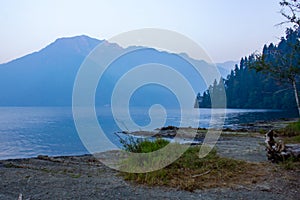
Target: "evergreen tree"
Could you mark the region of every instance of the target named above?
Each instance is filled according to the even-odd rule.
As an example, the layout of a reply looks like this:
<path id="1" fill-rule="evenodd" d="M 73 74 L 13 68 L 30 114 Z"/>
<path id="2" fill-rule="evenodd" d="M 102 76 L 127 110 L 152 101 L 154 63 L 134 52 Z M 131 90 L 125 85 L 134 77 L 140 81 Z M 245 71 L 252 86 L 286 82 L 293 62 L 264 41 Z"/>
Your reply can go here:
<path id="1" fill-rule="evenodd" d="M 286 37 L 282 37 L 278 45 L 271 44 L 264 46 L 262 54 L 251 55 L 247 58 L 242 58 L 239 65 L 236 65 L 234 70 L 231 71 L 226 80 L 219 81 L 219 84 L 215 81 L 213 85 L 209 87 L 207 91 L 203 93 L 202 98 L 200 95 L 201 102 L 198 107 L 211 107 L 211 99 L 215 99 L 220 91 L 220 84 L 224 84 L 227 97 L 227 107 L 232 108 L 267 108 L 290 109 L 294 109 L 298 108 L 299 115 L 300 117 L 300 105 L 298 92 L 300 75 L 300 18 L 298 15 L 300 12 L 300 4 L 299 0 L 283 0 L 279 3 L 282 7 L 281 14 L 288 20 L 282 23 L 293 23 L 293 28 L 286 29 Z"/>
<path id="2" fill-rule="evenodd" d="M 277 80 L 273 77 L 268 74 L 260 72 L 256 72 L 256 70 L 250 67 L 257 61 L 253 55 L 246 58 L 241 59 L 240 65 L 236 65 L 234 70 L 232 70 L 225 80 L 221 79 L 219 83 L 215 80 L 213 84 L 204 92 L 202 96 L 198 93 L 197 98 L 199 103 L 198 104 L 200 108 L 211 108 L 211 99 L 220 95 L 225 89 L 227 100 L 227 108 L 247 108 L 280 109 L 296 109 L 295 102 L 293 95 L 293 91 L 291 87 L 288 87 L 283 83 Z M 271 48 L 275 48 L 272 43 Z M 220 103 L 223 100 L 215 102 Z M 213 107 L 222 107 L 218 105 Z"/>
<path id="3" fill-rule="evenodd" d="M 300 107 L 298 91 L 297 87 L 297 83 L 299 83 L 300 71 L 300 29 L 298 28 L 295 30 L 291 29 L 287 29 L 285 38 L 281 38 L 281 40 L 277 46 L 272 44 L 269 47 L 265 46 L 262 54 L 256 54 L 256 62 L 252 63 L 252 67 L 258 71 L 261 71 L 266 73 L 273 77 L 282 83 L 288 83 L 293 87 L 295 100 L 298 110 L 300 117 Z M 272 86 L 266 84 L 268 91 L 272 91 Z"/>

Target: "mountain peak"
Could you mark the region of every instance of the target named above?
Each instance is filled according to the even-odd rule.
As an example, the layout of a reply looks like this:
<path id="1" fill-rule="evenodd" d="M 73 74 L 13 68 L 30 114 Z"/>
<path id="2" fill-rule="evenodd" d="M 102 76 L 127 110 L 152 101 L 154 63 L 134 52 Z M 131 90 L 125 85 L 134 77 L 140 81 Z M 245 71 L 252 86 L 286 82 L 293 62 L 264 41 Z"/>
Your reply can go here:
<path id="1" fill-rule="evenodd" d="M 90 37 L 86 35 L 78 35 L 80 36 L 64 37 L 56 39 L 54 43 L 59 42 L 73 42 L 76 41 L 74 42 L 78 41 L 76 42 L 91 41 L 96 41 L 100 42 L 100 40 L 93 38 Z"/>
<path id="2" fill-rule="evenodd" d="M 43 49 L 42 48 L 41 52 L 46 51 L 53 51 L 56 53 L 62 53 L 71 52 L 74 54 L 78 54 L 84 56 L 85 56 L 93 49 L 99 44 L 103 41 L 96 39 L 95 39 L 85 35 L 80 35 L 82 36 L 66 37 L 65 37 L 57 39 L 52 43 Z"/>

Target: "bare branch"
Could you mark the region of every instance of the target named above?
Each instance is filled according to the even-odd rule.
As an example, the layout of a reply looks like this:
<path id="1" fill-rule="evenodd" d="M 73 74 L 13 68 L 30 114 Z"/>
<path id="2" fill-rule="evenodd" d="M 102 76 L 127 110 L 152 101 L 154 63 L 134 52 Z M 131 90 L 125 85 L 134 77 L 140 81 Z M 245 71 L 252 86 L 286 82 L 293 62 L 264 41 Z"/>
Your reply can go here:
<path id="1" fill-rule="evenodd" d="M 283 7 L 280 12 L 287 20 L 279 24 L 281 25 L 287 23 L 291 23 L 295 25 L 295 27 L 299 27 L 300 25 L 300 19 L 297 15 L 299 12 L 300 14 L 300 4 L 298 0 L 284 0 L 279 3 L 279 4 Z M 285 10 L 287 9 L 288 11 Z"/>

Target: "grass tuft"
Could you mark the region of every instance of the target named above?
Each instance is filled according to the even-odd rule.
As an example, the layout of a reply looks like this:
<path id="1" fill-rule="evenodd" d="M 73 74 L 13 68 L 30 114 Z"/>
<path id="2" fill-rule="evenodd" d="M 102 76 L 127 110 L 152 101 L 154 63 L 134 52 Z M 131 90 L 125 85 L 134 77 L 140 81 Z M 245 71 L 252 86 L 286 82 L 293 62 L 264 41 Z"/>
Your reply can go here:
<path id="1" fill-rule="evenodd" d="M 122 172 L 121 175 L 126 180 L 133 181 L 137 183 L 144 184 L 151 186 L 167 186 L 190 191 L 197 189 L 225 186 L 229 186 L 238 184 L 242 182 L 247 182 L 251 183 L 256 182 L 256 178 L 259 176 L 257 172 L 254 168 L 257 167 L 257 164 L 251 164 L 243 161 L 219 157 L 216 150 L 211 151 L 205 158 L 199 159 L 199 153 L 200 147 L 189 147 L 181 157 L 171 164 L 164 168 L 156 171 L 145 173 L 128 173 Z M 140 152 L 145 153 L 155 150 L 164 146 L 169 143 L 160 139 L 152 142 L 148 141 L 134 144 Z M 173 143 L 169 145 L 172 149 L 174 146 L 174 151 L 183 145 Z M 136 161 L 130 159 L 126 161 L 131 164 Z M 156 162 L 160 162 L 160 160 L 153 160 Z"/>
<path id="2" fill-rule="evenodd" d="M 300 143 L 300 135 L 296 136 L 290 137 L 287 137 L 283 138 L 284 143 L 287 144 L 291 144 L 296 143 L 294 144 Z"/>
<path id="3" fill-rule="evenodd" d="M 279 131 L 281 135 L 291 137 L 296 136 L 300 136 L 300 120 L 299 120 L 296 122 L 291 123 L 284 128 Z"/>
<path id="4" fill-rule="evenodd" d="M 300 160 L 299 158 L 291 157 L 287 159 L 280 163 L 279 166 L 286 170 L 296 170 L 298 169 L 299 171 L 300 167 Z"/>
<path id="5" fill-rule="evenodd" d="M 156 151 L 164 147 L 169 144 L 169 141 L 161 139 L 157 139 L 153 141 L 145 140 L 147 139 L 136 139 L 133 137 L 128 137 L 125 141 L 124 139 L 120 140 L 120 141 L 126 151 L 136 153 L 147 153 L 151 152 Z"/>

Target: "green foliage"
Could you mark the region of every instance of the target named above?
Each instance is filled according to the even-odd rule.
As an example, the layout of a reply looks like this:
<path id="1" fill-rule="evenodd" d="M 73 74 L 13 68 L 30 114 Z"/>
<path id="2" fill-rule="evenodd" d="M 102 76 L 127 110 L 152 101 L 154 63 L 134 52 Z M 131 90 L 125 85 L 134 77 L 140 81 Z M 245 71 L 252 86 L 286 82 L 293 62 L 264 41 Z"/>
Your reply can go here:
<path id="1" fill-rule="evenodd" d="M 197 95 L 198 107 L 209 108 L 212 106 L 210 100 L 221 88 L 224 83 L 227 99 L 227 108 L 258 108 L 281 109 L 291 109 L 296 110 L 297 106 L 295 96 L 297 90 L 300 86 L 300 29 L 293 30 L 288 28 L 285 38 L 282 38 L 278 45 L 271 44 L 269 45 L 265 45 L 262 54 L 251 55 L 247 58 L 242 58 L 239 65 L 236 65 L 234 70 L 232 70 L 230 75 L 228 75 L 227 79 L 216 84 L 216 82 L 205 91 L 203 95 Z"/>
<path id="2" fill-rule="evenodd" d="M 300 136 L 300 119 L 299 121 L 291 123 L 287 126 L 279 131 L 281 134 L 282 135 L 291 137 L 294 136 Z M 297 137 L 293 139 L 298 140 L 300 139 Z"/>
<path id="3" fill-rule="evenodd" d="M 141 140 L 136 139 L 133 137 L 129 137 L 129 138 L 125 140 L 121 140 L 121 144 L 122 144 L 126 151 L 136 153 L 147 153 L 156 151 L 164 147 L 169 144 L 169 141 L 161 139 L 157 139 L 153 141 L 145 140 L 139 139 Z"/>
<path id="4" fill-rule="evenodd" d="M 4 167 L 7 168 L 18 168 L 18 166 L 17 166 L 12 163 L 8 163 L 4 164 Z"/>
<path id="5" fill-rule="evenodd" d="M 121 139 L 120 137 L 120 142 L 123 146 L 126 151 L 131 152 L 138 152 L 140 151 L 139 147 L 140 148 L 138 140 L 137 140 L 133 137 L 129 137 L 125 139 Z"/>
<path id="6" fill-rule="evenodd" d="M 81 174 L 71 174 L 70 176 L 73 178 L 80 178 L 81 176 Z"/>
<path id="7" fill-rule="evenodd" d="M 286 30 L 286 38 L 282 37 L 278 45 L 269 44 L 269 46 L 265 45 L 262 54 L 256 54 L 254 62 L 251 63 L 251 67 L 257 71 L 265 73 L 280 81 L 281 83 L 285 83 L 289 84 L 289 86 L 293 87 L 294 97 L 296 101 L 293 105 L 297 106 L 299 114 L 300 116 L 300 108 L 298 92 L 299 85 L 300 67 L 300 27 L 298 27 L 294 30 L 290 28 Z"/>
<path id="8" fill-rule="evenodd" d="M 175 160 L 186 150 L 187 146 L 184 146 L 177 143 L 170 143 L 165 140 L 160 139 L 153 141 L 142 141 L 138 142 L 138 149 L 126 159 L 120 163 L 120 169 L 123 171 L 128 171 L 140 173 L 141 172 L 152 171 L 156 169 L 159 169 L 170 164 Z"/>
<path id="9" fill-rule="evenodd" d="M 300 169 L 300 162 L 299 158 L 291 157 L 287 159 L 280 163 L 279 166 L 286 170 L 293 170 Z"/>
<path id="10" fill-rule="evenodd" d="M 248 172 L 251 172 L 250 168 L 254 166 L 243 161 L 241 161 L 219 157 L 217 154 L 216 150 L 212 150 L 205 158 L 199 159 L 199 153 L 200 147 L 191 147 L 186 150 L 181 157 L 171 164 L 164 168 L 156 171 L 145 173 L 120 173 L 127 180 L 135 181 L 135 182 L 152 186 L 154 185 L 169 186 L 186 190 L 191 191 L 196 189 L 207 188 L 214 186 L 221 186 L 226 181 L 228 183 L 242 180 L 239 176 L 248 176 Z M 150 149 L 156 149 L 157 145 L 157 141 L 150 142 L 148 140 L 146 143 L 142 141 L 141 145 L 147 147 L 146 153 Z M 174 147 L 174 151 L 184 145 L 170 143 L 168 146 Z M 131 163 L 135 161 L 131 159 L 126 162 Z M 148 146 L 152 146 L 154 148 L 149 148 Z M 159 159 L 154 161 L 159 162 Z"/>
<path id="11" fill-rule="evenodd" d="M 300 72 L 300 65 L 299 67 L 300 59 L 300 40 L 299 42 L 300 34 L 300 29 L 292 30 L 294 29 L 287 29 L 285 38 L 281 38 L 281 40 L 278 45 L 271 44 L 264 46 L 262 54 L 255 54 L 255 62 L 253 62 L 251 67 L 258 71 L 261 71 L 270 75 L 274 77 L 282 82 L 287 82 L 291 83 L 296 80 L 297 76 L 299 76 Z"/>
<path id="12" fill-rule="evenodd" d="M 212 107 L 217 108 L 223 108 L 227 105 L 225 105 L 226 101 L 226 93 L 224 84 L 224 80 L 221 78 L 218 83 L 216 80 L 215 80 L 212 86 L 209 87 L 208 90 L 203 93 L 203 95 L 202 97 L 199 93 L 196 98 L 196 102 L 198 102 L 198 106 L 196 106 L 194 107 L 201 108 L 208 108 Z"/>
<path id="13" fill-rule="evenodd" d="M 249 58 L 245 58 L 241 59 L 240 65 L 235 67 L 228 76 L 224 81 L 224 85 L 226 93 L 227 103 L 227 108 L 251 108 L 274 109 L 296 109 L 296 104 L 292 87 L 289 87 L 289 85 L 282 83 L 277 80 L 269 75 L 261 72 L 256 72 L 256 70 L 251 68 L 251 62 L 254 62 L 255 58 L 251 55 Z M 221 86 L 219 84 L 211 86 L 207 91 L 204 92 L 202 96 L 197 95 L 198 104 L 200 108 L 211 108 L 211 102 L 210 100 L 213 95 L 213 91 L 218 91 Z M 298 88 L 300 85 L 298 82 Z"/>
<path id="14" fill-rule="evenodd" d="M 289 143 L 289 144 L 294 143 L 298 143 L 299 145 L 300 141 L 300 135 L 296 135 L 298 136 L 287 137 L 283 139 L 286 144 Z"/>
<path id="15" fill-rule="evenodd" d="M 147 153 L 156 151 L 164 147 L 169 144 L 169 142 L 165 140 L 161 139 L 158 139 L 153 142 L 149 141 L 144 141 L 139 144 L 140 148 L 140 152 L 136 152 L 139 153 Z"/>

